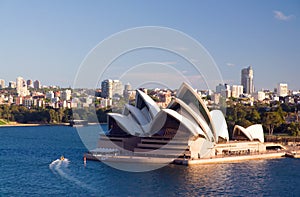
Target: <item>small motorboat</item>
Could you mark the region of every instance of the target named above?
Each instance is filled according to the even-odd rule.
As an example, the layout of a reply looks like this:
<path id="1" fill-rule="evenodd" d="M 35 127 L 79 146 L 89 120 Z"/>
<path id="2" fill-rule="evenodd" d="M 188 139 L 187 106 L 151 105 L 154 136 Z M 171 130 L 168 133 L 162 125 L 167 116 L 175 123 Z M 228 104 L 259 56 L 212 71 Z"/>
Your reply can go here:
<path id="1" fill-rule="evenodd" d="M 66 160 L 65 159 L 63 155 L 60 157 L 61 162 L 62 161 Z"/>
<path id="2" fill-rule="evenodd" d="M 285 155 L 286 157 L 295 158 L 300 158 L 300 153 L 299 153 L 296 151 L 289 151 L 291 152 L 287 152 Z"/>

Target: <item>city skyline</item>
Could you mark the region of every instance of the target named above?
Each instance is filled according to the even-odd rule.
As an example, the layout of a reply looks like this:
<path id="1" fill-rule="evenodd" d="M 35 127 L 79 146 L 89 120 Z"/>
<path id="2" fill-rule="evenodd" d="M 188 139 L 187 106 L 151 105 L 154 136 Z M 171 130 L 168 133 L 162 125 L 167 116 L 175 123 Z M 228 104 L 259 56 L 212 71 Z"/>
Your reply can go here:
<path id="1" fill-rule="evenodd" d="M 259 90 L 263 88 L 272 90 L 281 82 L 289 84 L 289 89 L 300 90 L 297 79 L 299 68 L 300 24 L 299 26 L 300 3 L 296 1 L 282 2 L 262 2 L 258 1 L 244 2 L 229 1 L 216 3 L 212 1 L 194 1 L 182 3 L 178 1 L 152 2 L 102 2 L 93 1 L 88 3 L 82 2 L 72 4 L 68 2 L 32 1 L 23 2 L 11 1 L 0 1 L 0 23 L 4 30 L 0 32 L 1 41 L 0 52 L 0 68 L 3 72 L 1 78 L 8 82 L 20 75 L 27 79 L 37 79 L 42 80 L 43 84 L 51 84 L 66 87 L 72 86 L 79 66 L 89 51 L 104 39 L 117 32 L 134 27 L 152 25 L 169 27 L 183 32 L 194 38 L 204 46 L 212 56 L 219 68 L 225 82 L 232 84 L 240 84 L 240 70 L 251 65 L 255 72 L 254 81 L 255 89 Z M 163 63 L 185 67 L 183 63 L 166 57 L 160 58 Z M 189 70 L 181 69 L 182 73 L 189 75 Z M 165 11 L 171 8 L 172 12 Z"/>
<path id="2" fill-rule="evenodd" d="M 50 87 L 59 88 L 72 88 L 71 86 L 67 87 L 63 86 L 59 86 L 54 84 L 45 84 L 41 85 L 41 81 L 38 79 L 35 80 L 23 78 L 23 76 L 19 75 L 14 79 L 16 80 L 11 80 L 7 81 L 1 78 L 0 79 L 0 89 L 10 88 L 17 89 L 18 89 L 17 84 L 20 77 L 22 79 L 24 84 L 26 84 L 26 89 L 29 88 L 37 89 Z M 222 87 L 227 85 L 235 87 L 234 88 L 234 89 L 242 87 L 242 91 L 244 87 L 241 80 L 240 82 L 234 83 L 229 83 L 219 84 L 214 87 L 212 87 L 209 89 L 203 88 L 205 89 L 197 89 L 202 91 L 209 90 L 214 92 L 218 92 L 219 91 L 214 89 L 219 88 L 217 87 L 221 85 Z M 255 89 L 255 87 L 253 87 L 254 91 L 251 94 L 266 90 L 267 91 L 275 92 L 280 88 L 278 88 L 280 84 L 284 84 L 286 87 L 290 85 L 286 83 L 281 81 L 278 81 L 276 85 L 270 89 L 263 88 L 259 89 Z M 109 78 L 105 79 L 99 83 L 99 85 L 94 89 L 103 89 L 103 82 L 106 81 L 120 81 L 121 85 L 124 82 L 117 79 L 113 79 Z M 157 87 L 154 82 L 153 84 L 146 84 L 146 86 L 142 86 L 134 89 L 143 88 L 147 88 L 154 89 L 159 88 L 164 89 L 161 87 Z M 286 88 L 286 91 L 300 91 L 300 89 L 294 89 Z M 240 78 L 242 78 L 243 74 L 242 75 L 243 70 L 246 70 L 250 68 L 251 66 L 247 68 L 243 68 L 241 74 Z M 128 85 L 131 86 L 131 82 L 129 81 L 128 80 L 124 86 Z M 168 88 L 171 89 L 177 89 L 175 88 Z M 243 93 L 250 94 L 246 92 L 245 92 Z M 252 73 L 253 75 L 253 71 L 252 69 Z M 31 83 L 30 85 L 27 83 Z M 150 86 L 150 85 L 154 85 L 154 86 Z"/>

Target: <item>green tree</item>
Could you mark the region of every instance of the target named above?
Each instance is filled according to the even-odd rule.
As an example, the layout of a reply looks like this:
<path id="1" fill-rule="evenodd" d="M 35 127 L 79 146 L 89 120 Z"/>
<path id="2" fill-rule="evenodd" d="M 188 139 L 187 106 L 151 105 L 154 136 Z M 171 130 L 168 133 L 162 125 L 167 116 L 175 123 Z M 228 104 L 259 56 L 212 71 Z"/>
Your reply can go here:
<path id="1" fill-rule="evenodd" d="M 250 116 L 248 120 L 252 122 L 254 124 L 259 124 L 261 122 L 261 118 L 260 115 L 256 109 L 255 108 L 251 111 Z"/>
<path id="2" fill-rule="evenodd" d="M 4 109 L 0 108 L 0 119 L 4 118 L 3 117 L 3 110 Z"/>
<path id="3" fill-rule="evenodd" d="M 288 126 L 288 130 L 292 136 L 299 136 L 300 134 L 300 124 L 298 123 L 293 122 L 289 124 L 291 125 Z"/>
<path id="4" fill-rule="evenodd" d="M 282 119 L 284 120 L 285 116 L 286 118 L 287 112 L 283 111 L 282 107 L 280 107 L 282 106 L 278 107 L 277 111 L 279 115 L 281 118 Z"/>
<path id="5" fill-rule="evenodd" d="M 62 121 L 62 122 L 66 122 L 64 123 L 68 122 L 73 119 L 73 114 L 71 109 L 65 109 L 64 111 L 64 115 Z"/>
<path id="6" fill-rule="evenodd" d="M 235 121 L 237 121 L 237 117 L 235 107 L 228 107 L 226 110 L 226 115 L 227 121 L 237 122 Z"/>
<path id="7" fill-rule="evenodd" d="M 57 118 L 56 120 L 57 116 L 56 118 L 56 113 L 54 109 L 50 109 L 49 112 L 50 118 L 49 122 L 52 123 L 57 122 Z"/>
<path id="8" fill-rule="evenodd" d="M 7 121 L 8 123 L 10 120 L 10 116 L 11 118 L 10 111 L 10 110 L 8 105 L 3 105 L 3 112 L 4 116 L 3 116 Z"/>
<path id="9" fill-rule="evenodd" d="M 103 109 L 99 109 L 96 111 L 97 117 L 99 122 L 102 123 L 107 122 L 107 113 L 111 112 L 112 110 L 108 108 L 101 108 Z"/>
<path id="10" fill-rule="evenodd" d="M 64 115 L 64 109 L 63 108 L 59 108 L 57 111 L 58 118 L 58 122 L 61 123 L 63 119 Z"/>
<path id="11" fill-rule="evenodd" d="M 282 111 L 287 112 L 291 112 L 292 111 L 290 106 L 288 104 L 284 103 L 282 103 L 279 108 L 281 108 Z"/>
<path id="12" fill-rule="evenodd" d="M 266 112 L 263 119 L 263 125 L 268 131 L 269 135 L 273 135 L 274 128 L 280 126 L 283 122 L 284 124 L 284 120 L 283 119 L 278 112 Z"/>

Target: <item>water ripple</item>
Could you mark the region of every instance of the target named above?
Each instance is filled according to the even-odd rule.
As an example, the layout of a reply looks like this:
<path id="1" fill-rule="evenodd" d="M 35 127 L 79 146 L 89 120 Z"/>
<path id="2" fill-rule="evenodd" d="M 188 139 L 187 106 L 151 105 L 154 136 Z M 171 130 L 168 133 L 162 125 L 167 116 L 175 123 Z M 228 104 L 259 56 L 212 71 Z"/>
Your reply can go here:
<path id="1" fill-rule="evenodd" d="M 0 196 L 124 196 L 281 196 L 300 196 L 300 159 L 289 159 L 257 160 L 243 162 L 192 166 L 182 166 L 170 165 L 154 171 L 141 173 L 132 173 L 116 170 L 102 163 L 88 161 L 85 168 L 83 164 L 82 155 L 86 150 L 76 132 L 72 127 L 27 127 L 25 128 L 0 128 Z M 63 154 L 71 161 L 65 164 L 53 159 Z"/>

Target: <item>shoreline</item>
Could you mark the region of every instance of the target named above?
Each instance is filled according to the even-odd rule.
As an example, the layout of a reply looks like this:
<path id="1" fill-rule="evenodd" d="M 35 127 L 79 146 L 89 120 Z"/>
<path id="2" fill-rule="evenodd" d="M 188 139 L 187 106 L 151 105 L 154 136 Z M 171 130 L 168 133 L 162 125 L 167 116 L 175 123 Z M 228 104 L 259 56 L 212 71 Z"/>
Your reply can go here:
<path id="1" fill-rule="evenodd" d="M 70 123 L 59 123 L 55 124 L 47 123 L 18 123 L 12 122 L 14 123 L 3 124 L 5 125 L 0 125 L 0 129 L 2 127 L 6 128 L 4 127 L 30 127 L 47 126 L 70 126 Z M 87 127 L 88 126 L 98 125 L 107 124 L 105 123 L 88 123 Z"/>
<path id="2" fill-rule="evenodd" d="M 2 127 L 31 127 L 46 126 L 69 126 L 69 123 L 63 123 L 55 124 L 51 124 L 35 123 L 12 123 L 14 124 L 10 124 L 0 125 L 0 129 Z"/>

